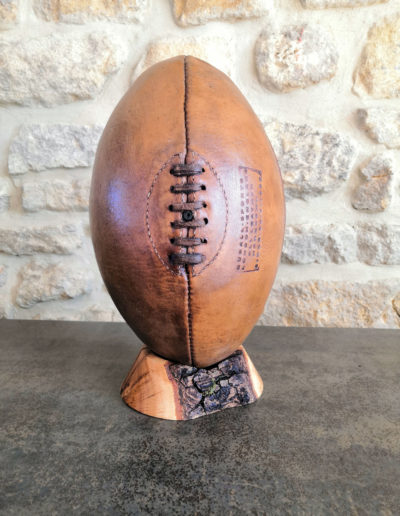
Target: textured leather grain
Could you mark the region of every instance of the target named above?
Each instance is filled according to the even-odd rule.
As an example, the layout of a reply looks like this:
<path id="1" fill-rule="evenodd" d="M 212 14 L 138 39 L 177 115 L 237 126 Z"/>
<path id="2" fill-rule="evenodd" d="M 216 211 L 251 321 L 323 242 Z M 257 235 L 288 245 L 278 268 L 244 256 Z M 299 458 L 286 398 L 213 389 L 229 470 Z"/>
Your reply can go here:
<path id="1" fill-rule="evenodd" d="M 278 267 L 284 232 L 284 201 L 281 178 L 275 156 L 261 125 L 247 101 L 228 77 L 208 64 L 193 57 L 178 56 L 155 65 L 141 75 L 118 104 L 105 129 L 97 151 L 92 182 L 90 209 L 92 237 L 98 262 L 106 287 L 123 317 L 148 347 L 165 358 L 203 368 L 220 361 L 238 348 L 249 333 L 262 312 Z"/>

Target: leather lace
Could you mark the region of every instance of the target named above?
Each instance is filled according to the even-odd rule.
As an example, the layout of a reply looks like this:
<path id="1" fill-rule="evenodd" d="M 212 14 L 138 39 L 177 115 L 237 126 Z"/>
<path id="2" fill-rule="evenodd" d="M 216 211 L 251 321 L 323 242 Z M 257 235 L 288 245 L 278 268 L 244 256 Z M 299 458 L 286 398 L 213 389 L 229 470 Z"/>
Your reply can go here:
<path id="1" fill-rule="evenodd" d="M 189 195 L 206 189 L 206 185 L 199 183 L 187 183 L 174 184 L 171 188 L 171 192 L 175 194 L 186 194 L 187 198 L 185 202 L 174 203 L 169 206 L 169 211 L 180 213 L 182 217 L 171 222 L 172 229 L 187 229 L 187 236 L 172 238 L 170 243 L 180 248 L 186 248 L 186 252 L 178 252 L 170 254 L 170 261 L 175 265 L 195 265 L 199 264 L 205 260 L 205 255 L 194 252 L 189 252 L 189 248 L 198 246 L 207 243 L 207 239 L 190 236 L 190 231 L 200 227 L 204 227 L 208 222 L 207 218 L 202 218 L 195 216 L 198 210 L 207 206 L 205 202 L 201 201 L 189 201 Z M 176 164 L 171 168 L 170 173 L 176 177 L 186 177 L 187 179 L 193 176 L 200 175 L 206 171 L 197 164 Z"/>

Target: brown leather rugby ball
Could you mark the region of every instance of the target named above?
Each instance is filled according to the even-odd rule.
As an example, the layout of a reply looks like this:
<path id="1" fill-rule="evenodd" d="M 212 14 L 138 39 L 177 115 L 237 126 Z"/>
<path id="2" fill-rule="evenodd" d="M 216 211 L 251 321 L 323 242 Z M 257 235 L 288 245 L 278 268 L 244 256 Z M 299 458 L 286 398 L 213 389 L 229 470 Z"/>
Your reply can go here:
<path id="1" fill-rule="evenodd" d="M 107 123 L 98 147 L 92 182 L 90 208 L 92 238 L 99 267 L 107 289 L 121 314 L 140 339 L 156 353 L 170 360 L 205 367 L 224 359 L 241 345 L 261 314 L 278 268 L 284 232 L 284 199 L 281 178 L 276 158 L 259 120 L 242 94 L 227 76 L 207 63 L 191 56 L 179 56 L 156 64 L 141 75 L 118 104 Z"/>

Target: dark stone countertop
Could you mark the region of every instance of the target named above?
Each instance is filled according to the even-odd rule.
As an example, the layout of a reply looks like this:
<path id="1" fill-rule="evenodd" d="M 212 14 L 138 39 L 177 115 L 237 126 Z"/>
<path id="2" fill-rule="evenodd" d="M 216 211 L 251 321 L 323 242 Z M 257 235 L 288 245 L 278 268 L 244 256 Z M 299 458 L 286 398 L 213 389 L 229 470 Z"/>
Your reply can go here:
<path id="1" fill-rule="evenodd" d="M 125 324 L 22 321 L 0 321 L 0 513 L 5 515 L 102 514 L 192 514 L 196 515 L 263 514 L 400 514 L 400 332 L 396 330 L 367 330 L 255 328 L 245 347 L 264 380 L 264 394 L 256 404 L 228 410 L 188 422 L 172 422 L 150 418 L 127 408 L 119 397 L 119 388 L 139 349 L 139 341 Z"/>

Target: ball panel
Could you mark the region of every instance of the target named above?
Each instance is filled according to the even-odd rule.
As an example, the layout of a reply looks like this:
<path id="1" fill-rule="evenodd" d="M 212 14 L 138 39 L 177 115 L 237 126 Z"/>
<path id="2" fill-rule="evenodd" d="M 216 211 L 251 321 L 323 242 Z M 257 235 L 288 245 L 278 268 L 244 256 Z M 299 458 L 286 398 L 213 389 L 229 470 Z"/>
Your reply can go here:
<path id="1" fill-rule="evenodd" d="M 191 280 L 191 300 L 192 316 L 191 320 L 192 354 L 194 362 L 201 367 L 222 359 L 234 351 L 244 340 L 260 316 L 277 271 L 283 239 L 284 227 L 284 201 L 282 183 L 276 159 L 262 126 L 244 97 L 228 77 L 206 63 L 189 56 L 187 67 L 187 112 L 190 147 L 213 163 L 223 185 L 228 201 L 228 221 L 225 242 L 216 261 L 200 275 L 196 276 L 194 271 Z M 206 237 L 209 241 L 213 239 L 213 232 L 209 231 Z"/>
<path id="2" fill-rule="evenodd" d="M 120 313 L 143 342 L 160 355 L 185 363 L 190 361 L 189 339 L 187 282 L 185 276 L 175 276 L 166 270 L 155 253 L 148 235 L 146 221 L 147 194 L 157 172 L 172 155 L 179 155 L 182 161 L 185 151 L 185 129 L 183 107 L 185 90 L 184 85 L 183 58 L 176 58 L 150 69 L 139 78 L 116 107 L 104 131 L 97 151 L 93 174 L 90 204 L 91 230 L 96 256 L 104 282 Z M 160 205 L 159 219 L 168 215 L 169 192 L 165 192 L 165 196 Z"/>

